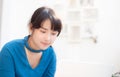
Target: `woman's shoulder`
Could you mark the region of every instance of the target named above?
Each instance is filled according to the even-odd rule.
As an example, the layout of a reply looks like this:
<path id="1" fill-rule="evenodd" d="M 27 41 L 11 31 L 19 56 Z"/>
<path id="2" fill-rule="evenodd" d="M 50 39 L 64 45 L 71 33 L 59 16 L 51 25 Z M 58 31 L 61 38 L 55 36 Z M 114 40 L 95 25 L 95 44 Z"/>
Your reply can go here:
<path id="1" fill-rule="evenodd" d="M 54 48 L 51 46 L 49 46 L 46 50 L 53 52 L 54 52 Z"/>
<path id="2" fill-rule="evenodd" d="M 56 55 L 55 51 L 53 46 L 49 46 L 45 51 L 47 51 L 45 52 L 51 55 Z"/>
<path id="3" fill-rule="evenodd" d="M 12 40 L 6 43 L 3 47 L 12 47 L 20 45 L 23 45 L 24 43 L 23 39 L 15 39 L 13 40 Z"/>

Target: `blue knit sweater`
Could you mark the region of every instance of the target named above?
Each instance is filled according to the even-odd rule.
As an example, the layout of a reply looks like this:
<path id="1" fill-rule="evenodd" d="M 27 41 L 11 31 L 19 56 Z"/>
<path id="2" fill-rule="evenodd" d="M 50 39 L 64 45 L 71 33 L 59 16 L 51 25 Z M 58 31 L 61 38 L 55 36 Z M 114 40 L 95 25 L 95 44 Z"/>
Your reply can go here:
<path id="1" fill-rule="evenodd" d="M 39 64 L 34 68 L 31 67 L 28 61 L 25 51 L 25 40 L 26 38 L 22 39 L 20 39 L 11 41 L 6 44 L 5 44 L 0 53 L 0 77 L 54 77 L 54 76 L 56 69 L 56 56 L 54 51 L 52 47 L 49 47 L 45 50 L 43 50 L 43 53 Z"/>

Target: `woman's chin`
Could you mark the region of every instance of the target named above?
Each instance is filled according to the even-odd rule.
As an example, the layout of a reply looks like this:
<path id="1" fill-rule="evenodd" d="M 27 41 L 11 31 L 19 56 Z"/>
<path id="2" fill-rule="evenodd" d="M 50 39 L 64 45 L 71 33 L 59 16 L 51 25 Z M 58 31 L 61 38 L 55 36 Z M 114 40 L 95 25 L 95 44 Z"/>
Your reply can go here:
<path id="1" fill-rule="evenodd" d="M 45 50 L 50 46 L 45 46 L 40 48 L 43 50 Z"/>

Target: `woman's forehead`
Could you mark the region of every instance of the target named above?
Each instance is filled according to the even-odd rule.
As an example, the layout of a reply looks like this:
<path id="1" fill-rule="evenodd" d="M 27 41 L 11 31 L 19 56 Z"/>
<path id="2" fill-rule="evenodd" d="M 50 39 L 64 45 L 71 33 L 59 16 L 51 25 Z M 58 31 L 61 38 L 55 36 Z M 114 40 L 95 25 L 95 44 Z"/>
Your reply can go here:
<path id="1" fill-rule="evenodd" d="M 51 30 L 51 21 L 49 19 L 45 20 L 41 25 L 41 28 L 45 29 L 49 29 L 50 28 Z"/>

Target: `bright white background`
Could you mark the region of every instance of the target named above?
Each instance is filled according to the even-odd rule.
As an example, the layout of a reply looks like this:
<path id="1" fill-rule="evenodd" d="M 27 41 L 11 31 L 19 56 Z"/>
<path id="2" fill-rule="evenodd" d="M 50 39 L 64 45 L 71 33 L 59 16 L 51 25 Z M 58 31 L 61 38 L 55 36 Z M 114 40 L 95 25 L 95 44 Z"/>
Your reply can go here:
<path id="1" fill-rule="evenodd" d="M 71 44 L 67 42 L 61 37 L 57 39 L 53 46 L 55 47 L 56 52 L 58 60 L 58 65 L 57 69 L 56 77 L 111 77 L 112 74 L 116 72 L 120 71 L 120 47 L 120 14 L 120 1 L 118 0 L 93 0 L 95 1 L 95 5 L 98 9 L 99 11 L 99 22 L 97 22 L 96 27 L 98 38 L 98 43 L 96 44 L 86 43 L 88 42 L 76 44 Z M 0 32 L 0 37 L 1 35 L 0 42 L 0 50 L 5 43 L 13 39 L 19 38 L 23 38 L 24 36 L 28 34 L 28 29 L 27 25 L 30 18 L 30 17 L 35 9 L 43 5 L 47 5 L 52 6 L 52 3 L 54 3 L 54 0 L 49 0 L 51 1 L 46 0 L 42 1 L 43 0 L 3 0 L 2 17 L 1 15 L 2 21 Z"/>

